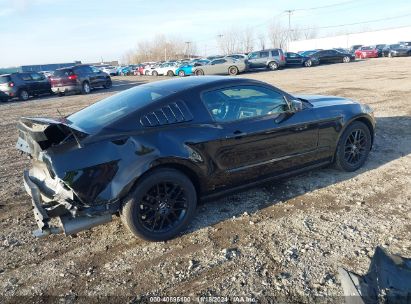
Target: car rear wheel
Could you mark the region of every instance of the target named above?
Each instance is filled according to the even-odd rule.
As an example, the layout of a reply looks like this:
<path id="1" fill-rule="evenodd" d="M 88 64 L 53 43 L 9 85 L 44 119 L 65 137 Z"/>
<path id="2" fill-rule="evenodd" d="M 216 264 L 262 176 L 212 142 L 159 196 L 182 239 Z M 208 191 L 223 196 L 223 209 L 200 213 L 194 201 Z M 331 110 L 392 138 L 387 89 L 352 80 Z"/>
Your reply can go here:
<path id="1" fill-rule="evenodd" d="M 166 169 L 158 169 L 149 174 L 138 183 L 125 201 L 121 211 L 121 217 L 123 222 L 133 234 L 146 240 L 153 241 L 164 241 L 173 238 L 183 230 L 187 226 L 194 216 L 197 202 L 197 196 L 196 191 L 190 179 L 179 171 L 172 169 L 164 168 Z"/>
<path id="2" fill-rule="evenodd" d="M 234 76 L 238 74 L 239 72 L 238 68 L 235 66 L 231 66 L 230 68 L 229 66 L 228 73 L 229 75 Z"/>
<path id="3" fill-rule="evenodd" d="M 273 61 L 272 63 L 271 61 L 268 65 L 268 67 L 270 70 L 274 70 L 273 71 L 278 69 L 278 67 L 279 67 L 277 63 Z"/>
<path id="4" fill-rule="evenodd" d="M 349 63 L 350 61 L 351 60 L 349 56 L 344 56 L 342 60 L 343 63 Z"/>
<path id="5" fill-rule="evenodd" d="M 152 71 L 152 76 L 158 76 L 158 72 L 156 71 Z"/>
<path id="6" fill-rule="evenodd" d="M 312 62 L 309 58 L 308 60 L 304 62 L 304 66 L 307 67 L 311 67 L 312 66 Z"/>
<path id="7" fill-rule="evenodd" d="M 22 90 L 18 93 L 20 94 L 18 95 L 20 100 L 23 101 L 25 101 L 29 99 L 29 94 L 26 90 Z"/>
<path id="8" fill-rule="evenodd" d="M 393 58 L 391 51 L 390 53 L 389 51 L 388 56 L 389 58 Z"/>
<path id="9" fill-rule="evenodd" d="M 149 71 L 145 71 L 146 72 L 144 73 L 147 77 L 149 75 Z"/>
<path id="10" fill-rule="evenodd" d="M 104 83 L 104 88 L 108 89 L 112 87 L 112 80 L 109 78 L 107 78 L 105 84 Z"/>
<path id="11" fill-rule="evenodd" d="M 203 76 L 204 75 L 204 71 L 201 69 L 199 69 L 195 71 L 195 75 L 198 76 Z"/>
<path id="12" fill-rule="evenodd" d="M 91 90 L 90 85 L 86 80 L 84 83 L 83 81 L 81 93 L 84 94 L 89 94 Z"/>
<path id="13" fill-rule="evenodd" d="M 167 72 L 167 76 L 172 77 L 174 76 L 174 72 L 170 70 Z"/>
<path id="14" fill-rule="evenodd" d="M 339 141 L 336 152 L 335 159 L 335 164 L 338 169 L 351 172 L 357 170 L 363 165 L 367 158 L 371 148 L 371 136 L 370 131 L 366 125 L 362 122 L 356 121 L 348 126 L 343 133 Z"/>
<path id="15" fill-rule="evenodd" d="M 178 73 L 178 74 L 180 77 L 184 77 L 185 76 L 185 72 L 182 70 L 181 69 Z"/>

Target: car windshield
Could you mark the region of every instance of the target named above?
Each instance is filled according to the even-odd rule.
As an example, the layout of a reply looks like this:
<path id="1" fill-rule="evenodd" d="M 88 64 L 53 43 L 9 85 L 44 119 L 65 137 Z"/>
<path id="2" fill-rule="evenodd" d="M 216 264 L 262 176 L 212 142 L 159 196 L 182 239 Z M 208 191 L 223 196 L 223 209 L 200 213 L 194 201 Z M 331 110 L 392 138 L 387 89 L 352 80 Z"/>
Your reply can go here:
<path id="1" fill-rule="evenodd" d="M 300 54 L 303 56 L 309 56 L 317 52 L 318 51 L 305 51 Z"/>
<path id="2" fill-rule="evenodd" d="M 392 44 L 394 45 L 390 45 L 391 50 L 392 49 L 396 49 L 400 48 L 400 45 L 398 44 Z"/>
<path id="3" fill-rule="evenodd" d="M 67 117 L 68 124 L 75 126 L 88 133 L 93 134 L 117 120 L 147 105 L 153 101 L 173 93 L 148 86 L 137 86 L 102 100 L 87 107 Z"/>
<path id="4" fill-rule="evenodd" d="M 370 47 L 362 47 L 362 50 L 371 50 L 374 48 Z"/>

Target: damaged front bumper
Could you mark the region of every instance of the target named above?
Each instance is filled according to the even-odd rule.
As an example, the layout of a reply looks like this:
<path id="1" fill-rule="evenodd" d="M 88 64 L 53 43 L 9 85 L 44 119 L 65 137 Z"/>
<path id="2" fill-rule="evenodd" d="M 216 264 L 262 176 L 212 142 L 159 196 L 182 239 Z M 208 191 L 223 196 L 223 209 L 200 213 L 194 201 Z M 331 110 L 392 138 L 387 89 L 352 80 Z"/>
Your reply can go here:
<path id="1" fill-rule="evenodd" d="M 34 215 L 38 228 L 38 229 L 32 232 L 35 237 L 44 237 L 53 234 L 63 233 L 67 235 L 75 234 L 81 231 L 89 229 L 96 226 L 110 222 L 112 219 L 112 214 L 109 209 L 107 213 L 92 216 L 82 215 L 73 217 L 70 213 L 61 210 L 61 205 L 55 205 L 51 204 L 47 205 L 43 205 L 42 195 L 44 196 L 39 187 L 31 178 L 28 170 L 25 170 L 23 175 L 24 179 L 24 185 L 27 192 L 31 197 Z M 56 226 L 52 226 L 50 222 L 53 217 L 57 217 L 60 223 Z"/>

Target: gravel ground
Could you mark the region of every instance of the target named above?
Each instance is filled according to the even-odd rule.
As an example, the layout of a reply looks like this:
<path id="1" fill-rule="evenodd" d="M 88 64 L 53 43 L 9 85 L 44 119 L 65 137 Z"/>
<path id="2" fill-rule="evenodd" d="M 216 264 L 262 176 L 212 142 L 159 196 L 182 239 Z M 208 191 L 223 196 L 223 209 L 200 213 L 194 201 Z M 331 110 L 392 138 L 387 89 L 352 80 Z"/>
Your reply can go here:
<path id="1" fill-rule="evenodd" d="M 356 172 L 346 173 L 330 168 L 316 170 L 296 177 L 265 185 L 200 205 L 196 218 L 184 235 L 168 242 L 150 243 L 134 238 L 116 217 L 112 223 L 78 234 L 76 238 L 57 235 L 41 239 L 32 238 L 31 231 L 36 228 L 28 197 L 22 186 L 22 170 L 30 163 L 14 149 L 17 136 L 15 125 L 20 116 L 57 116 L 57 109 L 64 114 L 68 114 L 125 88 L 157 79 L 145 77 L 117 77 L 111 90 L 98 90 L 87 96 L 46 97 L 26 102 L 11 102 L 0 105 L 0 296 L 66 296 L 70 299 L 80 299 L 84 296 L 121 296 L 136 300 L 141 296 L 218 296 L 246 296 L 260 300 L 269 297 L 291 301 L 308 302 L 319 297 L 336 302 L 341 300 L 342 290 L 337 274 L 338 267 L 344 267 L 360 274 L 367 271 L 375 246 L 380 245 L 392 252 L 411 258 L 411 69 L 411 57 L 390 59 L 385 58 L 309 68 L 288 69 L 272 72 L 249 73 L 242 76 L 263 80 L 290 92 L 346 96 L 369 104 L 374 108 L 377 121 L 377 133 L 374 147 L 365 166 Z"/>

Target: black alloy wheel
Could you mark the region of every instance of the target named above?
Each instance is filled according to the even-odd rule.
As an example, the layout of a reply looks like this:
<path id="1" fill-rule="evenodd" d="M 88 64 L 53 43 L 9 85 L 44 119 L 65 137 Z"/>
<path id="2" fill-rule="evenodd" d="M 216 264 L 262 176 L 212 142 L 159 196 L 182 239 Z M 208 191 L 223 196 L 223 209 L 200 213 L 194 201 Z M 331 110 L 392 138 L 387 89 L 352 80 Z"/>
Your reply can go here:
<path id="1" fill-rule="evenodd" d="M 162 241 L 167 240 L 175 236 L 189 224 L 195 212 L 197 198 L 195 189 L 189 178 L 175 169 L 159 169 L 146 176 L 136 187 L 124 204 L 121 213 L 123 221 L 128 227 L 132 233 L 146 240 L 155 241 Z"/>
<path id="2" fill-rule="evenodd" d="M 371 136 L 370 131 L 367 126 L 363 123 L 357 121 L 348 126 L 342 135 L 339 142 L 336 153 L 336 163 L 337 167 L 345 171 L 355 171 L 363 165 L 367 158 L 371 148 Z"/>
<path id="3" fill-rule="evenodd" d="M 104 88 L 108 89 L 112 87 L 112 82 L 111 78 L 107 78 L 105 84 L 104 83 Z"/>

